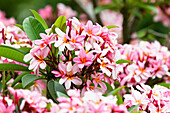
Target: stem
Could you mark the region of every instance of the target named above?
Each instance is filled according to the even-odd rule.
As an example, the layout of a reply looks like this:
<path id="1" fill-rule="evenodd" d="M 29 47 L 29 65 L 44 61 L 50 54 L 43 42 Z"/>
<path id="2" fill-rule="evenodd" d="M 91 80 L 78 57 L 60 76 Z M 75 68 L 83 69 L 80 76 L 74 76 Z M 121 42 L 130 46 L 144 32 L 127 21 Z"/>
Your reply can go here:
<path id="1" fill-rule="evenodd" d="M 96 19 L 98 23 L 102 26 L 103 26 L 100 16 L 100 13 L 96 14 L 95 15 Z M 92 0 L 93 4 L 93 11 L 97 6 L 97 0 Z"/>
<path id="2" fill-rule="evenodd" d="M 129 43 L 131 41 L 129 29 L 129 24 L 127 23 L 129 23 L 128 19 L 129 21 L 129 17 L 128 8 L 129 10 L 127 0 L 124 0 L 124 6 L 121 10 L 121 12 L 123 16 L 123 43 Z"/>
<path id="3" fill-rule="evenodd" d="M 5 95 L 5 91 L 6 83 L 6 79 L 5 81 L 6 76 L 5 71 L 3 71 L 2 76 L 2 82 L 3 92 L 3 96 Z"/>

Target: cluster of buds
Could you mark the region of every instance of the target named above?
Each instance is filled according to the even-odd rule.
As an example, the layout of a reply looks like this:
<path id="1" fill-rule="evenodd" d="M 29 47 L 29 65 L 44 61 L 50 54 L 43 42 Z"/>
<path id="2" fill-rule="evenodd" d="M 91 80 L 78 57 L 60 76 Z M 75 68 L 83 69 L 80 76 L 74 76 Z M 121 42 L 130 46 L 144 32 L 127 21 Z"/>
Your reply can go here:
<path id="1" fill-rule="evenodd" d="M 131 85 L 135 85 L 140 83 L 144 83 L 150 78 L 154 79 L 156 77 L 161 78 L 165 75 L 166 75 L 170 76 L 170 74 L 168 71 L 170 68 L 170 53 L 167 48 L 168 47 L 161 46 L 159 42 L 156 41 L 151 43 L 143 41 L 142 40 L 139 44 L 133 45 L 129 45 L 127 44 L 123 45 L 121 49 L 120 50 L 122 55 L 122 59 L 133 61 L 133 63 L 131 64 L 122 64 L 124 70 L 122 71 L 124 72 L 119 73 L 119 76 L 121 80 L 121 84 L 123 85 L 126 83 L 129 88 Z"/>

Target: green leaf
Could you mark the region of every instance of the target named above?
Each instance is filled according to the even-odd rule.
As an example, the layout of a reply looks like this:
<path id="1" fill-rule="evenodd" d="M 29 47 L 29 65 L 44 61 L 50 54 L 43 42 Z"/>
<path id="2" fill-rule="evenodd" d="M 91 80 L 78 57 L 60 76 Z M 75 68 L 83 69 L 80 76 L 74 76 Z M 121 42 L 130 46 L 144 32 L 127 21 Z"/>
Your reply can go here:
<path id="1" fill-rule="evenodd" d="M 33 17 L 32 16 L 28 16 L 30 17 L 25 18 L 23 22 L 23 27 L 25 32 L 30 39 L 30 40 L 34 41 L 33 40 L 41 39 L 40 35 L 38 34 L 43 33 L 45 33 L 45 30 L 41 23 Z"/>
<path id="2" fill-rule="evenodd" d="M 60 93 L 66 94 L 66 90 L 65 89 L 62 85 L 55 81 L 51 80 L 48 82 L 48 90 L 51 96 L 56 103 L 58 101 L 56 100 L 58 96 L 57 93 L 57 91 L 62 92 Z"/>
<path id="3" fill-rule="evenodd" d="M 27 63 L 24 61 L 23 62 L 24 55 L 25 57 L 26 52 L 23 51 L 16 48 L 11 47 L 3 45 L 0 45 L 0 56 L 2 56 L 6 58 L 7 58 L 20 62 L 20 63 L 29 64 Z"/>
<path id="4" fill-rule="evenodd" d="M 22 83 L 20 83 L 16 85 L 12 88 L 17 89 L 23 89 Z"/>
<path id="5" fill-rule="evenodd" d="M 113 91 L 113 88 L 112 87 L 108 82 L 102 81 L 103 82 L 106 84 L 107 88 L 107 90 L 112 91 Z"/>
<path id="6" fill-rule="evenodd" d="M 36 75 L 30 74 L 28 74 L 22 77 L 22 84 L 24 89 L 27 85 L 36 80 L 42 79 L 42 77 L 37 77 Z"/>
<path id="7" fill-rule="evenodd" d="M 134 63 L 132 61 L 120 59 L 121 60 L 116 61 L 116 64 L 127 63 Z"/>
<path id="8" fill-rule="evenodd" d="M 130 112 L 134 110 L 141 105 L 135 105 L 129 108 L 128 109 L 129 113 Z"/>
<path id="9" fill-rule="evenodd" d="M 170 83 L 159 83 L 156 85 L 160 85 L 165 87 L 170 88 Z"/>
<path id="10" fill-rule="evenodd" d="M 23 26 L 19 24 L 12 24 L 14 25 L 20 28 L 20 29 L 24 31 Z"/>
<path id="11" fill-rule="evenodd" d="M 132 111 L 129 113 L 141 113 L 143 111 Z"/>
<path id="12" fill-rule="evenodd" d="M 66 28 L 66 20 L 65 16 L 61 16 L 59 17 L 58 17 L 51 29 L 50 34 L 53 32 L 53 33 L 57 33 L 55 31 L 55 28 L 58 28 L 64 32 L 65 32 Z"/>
<path id="13" fill-rule="evenodd" d="M 136 3 L 135 5 L 136 7 L 145 9 L 149 11 L 154 12 L 157 14 L 158 14 L 158 11 L 156 7 L 151 5 L 139 3 Z"/>
<path id="14" fill-rule="evenodd" d="M 118 92 L 117 95 L 117 100 L 118 98 L 117 103 L 118 105 L 123 104 L 123 100 L 120 94 Z"/>
<path id="15" fill-rule="evenodd" d="M 117 88 L 107 94 L 109 95 L 113 95 L 113 96 L 118 94 L 118 92 L 122 89 L 126 87 L 124 86 Z"/>
<path id="16" fill-rule="evenodd" d="M 28 71 L 28 67 L 26 67 L 22 65 L 9 63 L 4 63 L 0 64 L 0 71 Z"/>
<path id="17" fill-rule="evenodd" d="M 68 98 L 70 97 L 65 94 L 61 92 L 57 91 L 57 96 L 60 97 L 64 97 Z"/>
<path id="18" fill-rule="evenodd" d="M 2 89 L 2 83 L 0 81 L 0 92 Z"/>
<path id="19" fill-rule="evenodd" d="M 108 25 L 106 26 L 108 29 L 115 28 L 119 28 L 119 26 L 113 25 Z"/>
<path id="20" fill-rule="evenodd" d="M 46 23 L 42 17 L 34 10 L 30 9 L 30 10 L 33 14 L 35 18 L 36 19 L 43 25 L 44 29 L 48 29 L 48 27 Z"/>
<path id="21" fill-rule="evenodd" d="M 17 49 L 24 51 L 25 53 L 29 53 L 32 48 L 28 47 L 21 47 Z"/>
<path id="22" fill-rule="evenodd" d="M 15 84 L 19 82 L 24 75 L 29 74 L 29 72 L 22 72 L 21 74 L 17 76 L 17 79 L 16 77 L 11 86 L 13 87 Z"/>

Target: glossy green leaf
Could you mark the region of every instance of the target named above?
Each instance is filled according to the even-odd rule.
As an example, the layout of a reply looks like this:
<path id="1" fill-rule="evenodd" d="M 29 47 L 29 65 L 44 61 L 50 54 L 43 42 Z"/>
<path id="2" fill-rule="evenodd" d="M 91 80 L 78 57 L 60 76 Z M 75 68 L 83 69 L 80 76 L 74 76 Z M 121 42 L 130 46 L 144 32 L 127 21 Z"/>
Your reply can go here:
<path id="1" fill-rule="evenodd" d="M 58 28 L 64 32 L 66 31 L 66 20 L 65 16 L 62 16 L 58 17 L 51 29 L 50 33 L 56 33 L 55 30 L 55 28 Z"/>
<path id="2" fill-rule="evenodd" d="M 30 9 L 30 10 L 33 14 L 35 18 L 36 19 L 43 25 L 44 29 L 48 29 L 48 27 L 46 23 L 42 17 L 34 10 Z"/>
<path id="3" fill-rule="evenodd" d="M 0 71 L 28 71 L 28 67 L 26 67 L 22 65 L 10 63 L 4 63 L 0 64 Z"/>
<path id="4" fill-rule="evenodd" d="M 120 94 L 118 92 L 117 95 L 117 100 L 118 98 L 117 103 L 118 105 L 123 104 L 123 100 Z"/>
<path id="5" fill-rule="evenodd" d="M 108 29 L 115 28 L 119 28 L 119 26 L 113 25 L 108 25 L 106 26 Z"/>
<path id="6" fill-rule="evenodd" d="M 40 35 L 38 34 L 43 33 L 45 33 L 45 30 L 41 23 L 33 17 L 32 16 L 28 16 L 30 17 L 25 18 L 23 22 L 23 27 L 25 32 L 30 39 L 30 40 L 34 41 L 33 40 L 41 39 Z"/>
<path id="7" fill-rule="evenodd" d="M 170 83 L 159 83 L 156 85 L 160 85 L 165 87 L 170 88 Z"/>
<path id="8" fill-rule="evenodd" d="M 65 94 L 61 92 L 57 91 L 57 96 L 60 97 L 64 97 L 68 98 L 70 97 Z"/>
<path id="9" fill-rule="evenodd" d="M 22 72 L 21 74 L 16 77 L 11 86 L 13 87 L 13 86 L 21 80 L 21 78 L 27 74 L 29 74 L 29 72 Z"/>
<path id="10" fill-rule="evenodd" d="M 34 81 L 41 79 L 43 78 L 41 77 L 37 77 L 36 75 L 30 74 L 28 74 L 22 77 L 22 82 L 23 88 L 24 88 L 29 84 Z"/>
<path id="11" fill-rule="evenodd" d="M 29 53 L 32 48 L 28 47 L 21 47 L 17 49 L 24 51 L 25 53 Z"/>
<path id="12" fill-rule="evenodd" d="M 22 30 L 24 31 L 23 26 L 19 24 L 13 24 L 18 27 Z"/>
<path id="13" fill-rule="evenodd" d="M 48 82 L 48 90 L 51 96 L 56 103 L 58 101 L 56 100 L 58 96 L 57 93 L 57 91 L 62 92 L 60 93 L 66 94 L 66 90 L 65 89 L 62 85 L 55 81 L 51 80 Z"/>
<path id="14" fill-rule="evenodd" d="M 129 113 L 141 113 L 143 111 L 132 111 Z"/>
<path id="15" fill-rule="evenodd" d="M 120 90 L 126 87 L 124 86 L 117 88 L 112 91 L 107 94 L 109 95 L 117 95 Z"/>
<path id="16" fill-rule="evenodd" d="M 116 61 L 116 64 L 127 63 L 134 63 L 132 61 L 120 59 L 121 60 Z"/>
<path id="17" fill-rule="evenodd" d="M 23 51 L 16 48 L 11 47 L 3 45 L 0 45 L 0 56 L 4 56 L 3 57 L 11 59 L 25 64 L 29 64 L 25 62 L 24 63 L 23 59 L 26 53 L 26 52 Z"/>
<path id="18" fill-rule="evenodd" d="M 12 88 L 17 89 L 23 89 L 22 83 L 20 83 L 16 85 Z"/>
<path id="19" fill-rule="evenodd" d="M 130 112 L 134 110 L 141 105 L 135 105 L 129 108 L 128 109 L 129 113 Z"/>
<path id="20" fill-rule="evenodd" d="M 103 82 L 106 84 L 108 92 L 109 91 L 113 91 L 113 88 L 112 87 L 108 82 L 102 81 Z"/>

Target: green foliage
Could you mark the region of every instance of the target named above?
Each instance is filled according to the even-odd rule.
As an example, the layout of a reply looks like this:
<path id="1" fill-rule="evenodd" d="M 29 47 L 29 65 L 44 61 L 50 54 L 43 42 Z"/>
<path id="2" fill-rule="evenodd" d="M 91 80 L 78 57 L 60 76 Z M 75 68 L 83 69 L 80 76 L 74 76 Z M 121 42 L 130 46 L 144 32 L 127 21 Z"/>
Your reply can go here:
<path id="1" fill-rule="evenodd" d="M 118 105 L 123 104 L 123 100 L 120 94 L 118 92 L 117 95 L 117 100 L 118 98 L 117 103 Z"/>
<path id="2" fill-rule="evenodd" d="M 134 110 L 141 105 L 135 105 L 129 108 L 128 109 L 129 113 L 130 112 Z"/>
<path id="3" fill-rule="evenodd" d="M 156 85 L 160 85 L 165 87 L 170 88 L 170 83 L 159 83 Z"/>
<path id="4" fill-rule="evenodd" d="M 3 45 L 0 45 L 0 56 L 2 56 L 13 60 L 17 61 L 21 63 L 27 64 L 29 64 L 24 61 L 23 62 L 24 55 L 25 57 L 26 52 L 23 51 L 16 48 L 11 47 Z"/>
<path id="5" fill-rule="evenodd" d="M 22 72 L 21 74 L 17 76 L 17 79 L 16 77 L 11 86 L 13 87 L 13 86 L 21 80 L 21 78 L 27 74 L 29 74 L 29 72 L 25 71 L 26 72 Z"/>
<path id="6" fill-rule="evenodd" d="M 28 71 L 28 67 L 26 67 L 22 65 L 9 63 L 4 63 L 0 64 L 0 71 Z"/>
<path id="7" fill-rule="evenodd" d="M 45 33 L 45 30 L 41 23 L 33 17 L 32 16 L 28 16 L 30 17 L 25 18 L 23 22 L 23 27 L 25 32 L 30 39 L 30 40 L 34 41 L 33 40 L 41 39 L 40 35 L 38 34 L 43 33 Z"/>
<path id="8" fill-rule="evenodd" d="M 120 59 L 121 60 L 116 61 L 116 64 L 127 63 L 134 63 L 132 61 Z"/>
<path id="9" fill-rule="evenodd" d="M 51 80 L 48 82 L 48 90 L 51 96 L 55 102 L 57 102 L 56 98 L 57 100 L 57 97 L 61 96 L 61 94 L 61 93 L 65 94 L 66 94 L 66 90 L 65 89 L 62 85 L 55 81 Z M 56 93 L 58 92 L 62 92 L 60 93 Z M 59 95 L 58 96 L 58 94 L 59 94 Z"/>
<path id="10" fill-rule="evenodd" d="M 108 93 L 108 95 L 113 95 L 113 96 L 117 95 L 120 90 L 126 87 L 124 86 L 120 87 L 119 87 Z"/>
<path id="11" fill-rule="evenodd" d="M 55 33 L 55 28 L 58 28 L 64 32 L 66 32 L 66 26 L 67 28 L 66 24 L 66 20 L 65 16 L 62 16 L 58 17 L 51 29 L 50 33 Z"/>
<path id="12" fill-rule="evenodd" d="M 32 82 L 37 80 L 42 79 L 42 77 L 38 77 L 35 75 L 31 74 L 27 74 L 23 76 L 22 79 L 22 84 L 23 88 L 24 88 Z"/>
<path id="13" fill-rule="evenodd" d="M 18 24 L 13 24 L 16 26 L 20 28 L 20 29 L 24 31 L 24 29 L 22 25 Z"/>
<path id="14" fill-rule="evenodd" d="M 44 29 L 48 29 L 48 27 L 46 23 L 40 15 L 35 11 L 31 9 L 30 10 L 33 14 L 35 18 L 36 19 L 43 25 Z"/>
<path id="15" fill-rule="evenodd" d="M 119 28 L 119 26 L 113 25 L 108 25 L 106 26 L 108 29 L 115 28 Z"/>

